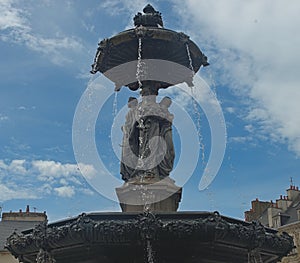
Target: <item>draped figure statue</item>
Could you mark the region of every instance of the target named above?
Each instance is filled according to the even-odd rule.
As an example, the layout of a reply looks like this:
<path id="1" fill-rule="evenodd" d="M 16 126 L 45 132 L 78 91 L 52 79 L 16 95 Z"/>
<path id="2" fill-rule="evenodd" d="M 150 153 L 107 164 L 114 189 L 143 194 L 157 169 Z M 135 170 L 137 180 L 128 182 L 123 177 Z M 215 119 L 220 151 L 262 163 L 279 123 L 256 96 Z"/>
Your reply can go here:
<path id="1" fill-rule="evenodd" d="M 153 177 L 161 179 L 169 175 L 172 169 L 173 169 L 175 154 L 172 136 L 172 123 L 174 116 L 170 113 L 168 109 L 172 103 L 170 97 L 165 97 L 158 103 L 156 103 L 156 96 L 144 96 L 142 102 L 138 103 L 137 99 L 132 97 L 129 98 L 128 105 L 129 110 L 126 116 L 126 120 L 124 125 L 122 128 L 123 133 L 122 154 L 121 166 L 120 172 L 124 181 L 127 181 L 133 178 L 144 177 Z"/>

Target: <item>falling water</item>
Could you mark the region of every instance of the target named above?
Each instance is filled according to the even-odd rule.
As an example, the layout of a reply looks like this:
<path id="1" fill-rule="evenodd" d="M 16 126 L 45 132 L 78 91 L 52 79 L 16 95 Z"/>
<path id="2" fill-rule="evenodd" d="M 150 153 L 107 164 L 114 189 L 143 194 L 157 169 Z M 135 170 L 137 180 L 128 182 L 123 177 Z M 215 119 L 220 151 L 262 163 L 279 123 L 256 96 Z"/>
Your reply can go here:
<path id="1" fill-rule="evenodd" d="M 155 203 L 154 202 L 155 195 L 154 194 L 151 190 L 148 189 L 147 185 L 141 185 L 142 199 L 144 204 L 143 211 L 146 212 L 150 212 L 151 210 L 151 204 Z"/>
<path id="2" fill-rule="evenodd" d="M 209 79 L 210 87 L 215 96 L 216 96 L 217 92 L 216 89 L 217 91 L 217 86 L 214 76 L 213 78 L 213 74 L 209 68 L 208 72 L 210 72 L 208 76 L 209 76 Z"/>
<path id="3" fill-rule="evenodd" d="M 96 54 L 96 56 L 94 60 L 94 64 L 92 66 L 92 71 L 95 72 L 97 67 L 98 60 L 101 54 L 101 52 L 99 49 Z"/>
<path id="4" fill-rule="evenodd" d="M 143 170 L 144 166 L 144 159 L 145 155 L 144 148 L 144 139 L 142 134 L 144 129 L 145 129 L 144 120 L 144 109 L 142 104 L 140 104 L 138 108 L 137 114 L 138 120 L 138 127 L 140 131 L 139 136 L 139 148 L 140 150 L 143 149 L 143 151 L 139 151 L 139 153 L 137 167 L 138 170 Z M 142 180 L 144 180 L 142 176 L 141 179 Z M 142 181 L 140 182 L 144 183 Z"/>
<path id="5" fill-rule="evenodd" d="M 142 203 L 143 205 L 143 212 L 150 212 L 151 208 L 151 204 L 155 203 L 154 202 L 154 197 L 155 197 L 154 193 L 150 190 L 145 182 L 146 178 L 144 177 L 146 177 L 144 173 L 142 173 L 138 176 L 140 176 L 139 180 L 140 180 L 139 190 L 141 194 Z"/>
<path id="6" fill-rule="evenodd" d="M 139 190 L 141 194 L 141 196 L 143 207 L 143 211 L 145 212 L 149 212 L 151 203 L 150 203 L 148 199 L 149 197 L 149 191 L 147 186 L 145 183 L 145 175 L 143 171 L 145 170 L 144 158 L 146 157 L 145 155 L 143 131 L 145 129 L 144 118 L 144 109 L 142 104 L 140 104 L 137 111 L 138 122 L 138 126 L 140 131 L 139 138 L 139 148 L 140 150 L 136 169 L 140 171 L 139 178 L 140 185 L 139 186 Z"/>
<path id="7" fill-rule="evenodd" d="M 206 189 L 207 200 L 208 199 L 210 206 L 211 210 L 214 211 L 218 210 L 215 202 L 214 196 L 214 192 L 211 190 L 210 189 L 208 186 Z"/>
<path id="8" fill-rule="evenodd" d="M 196 121 L 197 135 L 198 135 L 201 152 L 202 158 L 202 163 L 204 163 L 205 159 L 205 146 L 203 142 L 203 137 L 201 133 L 201 115 L 199 110 L 198 109 L 196 100 L 193 98 L 196 98 L 195 90 L 193 89 L 196 87 L 192 86 L 189 88 L 191 88 L 192 100 L 193 107 L 196 117 Z M 192 80 L 195 74 L 193 63 L 189 47 L 187 42 L 186 44 L 186 48 L 189 61 L 189 67 L 192 73 Z"/>
<path id="9" fill-rule="evenodd" d="M 150 240 L 147 240 L 146 248 L 147 256 L 147 263 L 152 263 L 156 262 L 154 260 L 154 253 L 152 247 L 152 245 Z"/>
<path id="10" fill-rule="evenodd" d="M 117 114 L 117 94 L 119 93 L 115 92 L 114 96 L 113 107 L 113 117 L 115 118 Z"/>
<path id="11" fill-rule="evenodd" d="M 138 40 L 138 58 L 137 65 L 136 78 L 138 82 L 139 88 L 143 87 L 142 86 L 142 82 L 141 82 L 143 71 L 142 54 L 142 40 L 140 37 Z"/>
<path id="12" fill-rule="evenodd" d="M 151 205 L 153 202 L 154 196 L 153 192 L 148 189 L 147 184 L 145 184 L 145 175 L 144 171 L 140 175 L 140 184 L 139 186 L 143 205 L 143 211 L 147 213 L 150 211 Z M 140 37 L 138 40 L 138 58 L 137 65 L 136 78 L 138 82 L 139 88 L 140 90 L 142 87 L 142 79 L 144 71 L 144 66 L 142 60 L 142 40 Z M 137 166 L 137 170 L 144 170 L 144 161 L 145 155 L 144 138 L 140 132 L 139 139 L 139 149 L 143 149 L 139 154 Z M 146 247 L 146 257 L 147 263 L 154 263 L 154 254 L 151 242 L 150 240 L 147 240 Z M 145 130 L 144 117 L 144 110 L 142 104 L 138 109 L 138 113 L 139 127 L 140 131 Z"/>
<path id="13" fill-rule="evenodd" d="M 189 61 L 189 68 L 191 69 L 192 73 L 192 78 L 195 74 L 195 73 L 193 65 L 191 56 L 188 43 L 186 43 L 186 48 Z"/>
<path id="14" fill-rule="evenodd" d="M 149 212 L 150 210 L 150 205 L 148 200 L 149 196 L 149 193 L 147 185 L 141 184 L 140 187 L 142 202 L 144 206 L 143 207 L 143 212 Z M 145 176 L 143 175 L 142 175 L 141 178 Z"/>
<path id="15" fill-rule="evenodd" d="M 153 198 L 154 194 L 150 191 L 145 183 L 145 175 L 143 171 L 140 175 L 140 185 L 139 185 L 143 206 L 143 212 L 149 212 L 153 202 Z M 138 56 L 136 76 L 140 90 L 142 87 L 142 78 L 144 71 L 142 59 L 142 40 L 140 37 L 138 40 Z M 144 170 L 144 162 L 145 154 L 144 139 L 141 133 L 139 139 L 139 148 L 143 150 L 139 154 L 137 166 L 137 170 Z M 146 257 L 147 263 L 154 263 L 154 253 L 152 247 L 151 241 L 147 239 L 146 248 Z M 143 105 L 138 106 L 138 113 L 139 127 L 140 131 L 145 130 L 144 117 L 144 112 Z"/>

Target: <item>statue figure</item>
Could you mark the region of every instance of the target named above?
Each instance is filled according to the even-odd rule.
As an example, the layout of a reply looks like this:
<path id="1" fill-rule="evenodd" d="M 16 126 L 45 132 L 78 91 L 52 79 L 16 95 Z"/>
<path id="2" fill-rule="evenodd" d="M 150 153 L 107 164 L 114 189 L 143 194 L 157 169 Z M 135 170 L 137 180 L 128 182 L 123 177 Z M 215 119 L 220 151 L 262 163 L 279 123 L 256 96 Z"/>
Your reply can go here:
<path id="1" fill-rule="evenodd" d="M 122 152 L 122 159 L 120 167 L 120 172 L 124 181 L 128 181 L 130 177 L 130 175 L 134 172 L 136 165 L 136 157 L 138 153 L 137 150 L 138 140 L 134 141 L 132 141 L 132 139 L 137 139 L 136 136 L 131 136 L 131 140 L 130 142 L 129 140 L 130 134 L 134 133 L 134 127 L 136 124 L 136 109 L 138 104 L 138 100 L 134 97 L 129 97 L 128 102 L 128 106 L 129 110 L 126 116 L 126 118 L 124 126 L 122 126 L 123 135 Z"/>
<path id="2" fill-rule="evenodd" d="M 120 172 L 124 181 L 143 176 L 146 177 L 161 179 L 169 175 L 173 167 L 175 155 L 174 147 L 172 137 L 172 123 L 174 116 L 170 113 L 168 109 L 172 103 L 170 97 L 164 97 L 160 103 L 156 103 L 156 95 L 150 95 L 148 96 L 143 96 L 142 102 L 138 103 L 136 98 L 130 98 L 128 102 L 129 111 L 126 116 L 126 122 L 122 129 L 123 133 L 122 155 L 121 168 Z"/>
<path id="3" fill-rule="evenodd" d="M 165 140 L 167 148 L 166 151 L 165 155 L 159 166 L 159 171 L 160 177 L 164 177 L 168 176 L 173 168 L 174 163 L 175 153 L 173 142 L 172 131 L 172 124 L 174 117 L 174 115 L 169 112 L 168 108 L 171 106 L 172 102 L 170 98 L 168 97 L 164 97 L 159 104 L 164 114 L 164 118 L 161 120 L 160 125 L 160 136 Z"/>

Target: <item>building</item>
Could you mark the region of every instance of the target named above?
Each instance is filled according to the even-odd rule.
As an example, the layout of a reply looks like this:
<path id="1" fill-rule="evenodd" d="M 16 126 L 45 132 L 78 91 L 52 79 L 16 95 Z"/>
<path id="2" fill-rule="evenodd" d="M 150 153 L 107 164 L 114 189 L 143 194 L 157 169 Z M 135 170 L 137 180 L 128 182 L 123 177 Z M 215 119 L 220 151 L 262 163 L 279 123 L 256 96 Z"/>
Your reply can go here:
<path id="1" fill-rule="evenodd" d="M 48 219 L 47 218 L 46 212 L 41 213 L 39 212 L 31 212 L 29 206 L 27 206 L 26 211 L 19 210 L 19 212 L 13 212 L 11 211 L 6 213 L 2 213 L 2 219 L 0 222 L 0 263 L 15 263 L 20 262 L 11 255 L 9 251 L 5 249 L 6 239 L 14 232 L 20 233 L 21 231 L 32 228 L 36 225 Z"/>
<path id="2" fill-rule="evenodd" d="M 257 198 L 251 202 L 251 209 L 245 212 L 245 220 L 249 222 L 255 220 L 259 221 L 265 226 L 276 229 L 281 232 L 286 232 L 294 238 L 294 242 L 296 247 L 290 255 L 282 260 L 281 262 L 288 263 L 300 263 L 300 254 L 297 252 L 300 252 L 300 193 L 299 188 L 293 185 L 290 185 L 290 188 L 286 190 L 286 195 L 281 195 L 275 202 L 271 201 L 262 201 Z"/>

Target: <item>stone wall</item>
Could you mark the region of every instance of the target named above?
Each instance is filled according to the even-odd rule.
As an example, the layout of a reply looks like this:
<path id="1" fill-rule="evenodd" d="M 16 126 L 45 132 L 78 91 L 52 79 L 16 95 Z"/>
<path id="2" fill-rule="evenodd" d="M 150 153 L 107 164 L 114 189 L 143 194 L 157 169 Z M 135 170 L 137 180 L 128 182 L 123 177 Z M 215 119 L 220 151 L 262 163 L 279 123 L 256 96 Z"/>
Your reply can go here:
<path id="1" fill-rule="evenodd" d="M 12 256 L 7 250 L 3 251 L 0 251 L 0 263 L 18 263 L 19 261 Z"/>
<path id="2" fill-rule="evenodd" d="M 299 263 L 300 261 L 300 257 L 299 253 L 300 249 L 300 223 L 299 221 L 292 224 L 287 225 L 279 227 L 278 230 L 280 232 L 286 232 L 294 238 L 294 242 L 296 247 L 287 257 L 283 258 L 281 262 L 284 263 Z"/>

